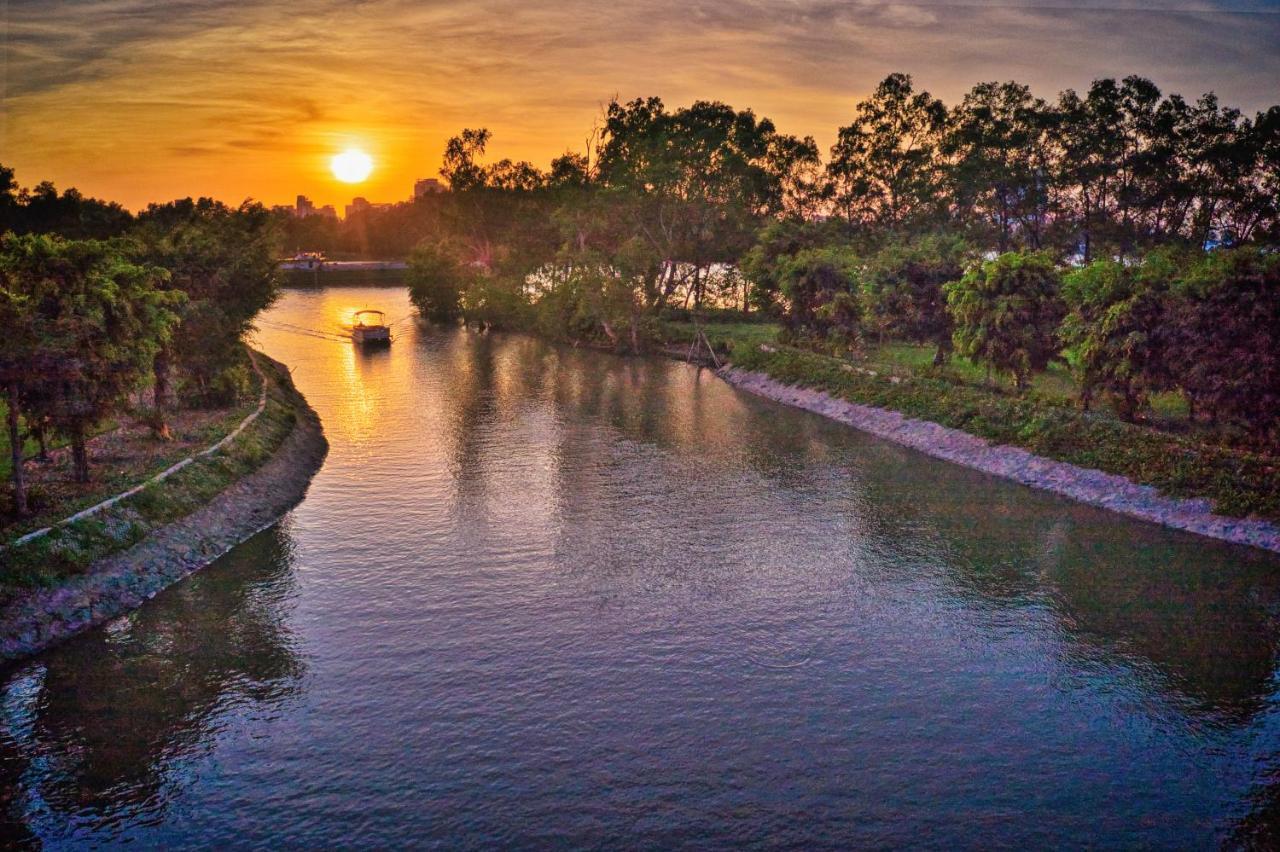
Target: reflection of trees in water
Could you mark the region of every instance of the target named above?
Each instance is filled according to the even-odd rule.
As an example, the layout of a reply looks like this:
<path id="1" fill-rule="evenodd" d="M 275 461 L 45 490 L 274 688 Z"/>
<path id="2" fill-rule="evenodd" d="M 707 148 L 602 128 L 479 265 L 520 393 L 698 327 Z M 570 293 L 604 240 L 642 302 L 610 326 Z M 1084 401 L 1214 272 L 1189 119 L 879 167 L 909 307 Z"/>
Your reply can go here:
<path id="1" fill-rule="evenodd" d="M 448 373 L 451 456 L 462 494 L 483 495 L 485 455 L 502 449 L 491 444 L 493 423 L 514 415 L 518 406 L 547 402 L 569 429 L 606 425 L 632 441 L 665 450 L 677 448 L 711 465 L 731 458 L 731 471 L 746 465 L 775 489 L 813 488 L 814 469 L 829 464 L 838 468 L 860 534 L 869 553 L 884 552 L 886 576 L 892 582 L 941 582 L 943 591 L 992 613 L 1048 612 L 1073 653 L 1086 660 L 1100 655 L 1129 667 L 1143 688 L 1170 698 L 1169 708 L 1192 724 L 1240 729 L 1256 717 L 1272 695 L 1279 638 L 1280 575 L 1275 557 L 1179 535 L 993 480 L 988 476 L 923 458 L 902 448 L 851 434 L 846 427 L 737 394 L 715 382 L 696 381 L 692 368 L 664 361 L 617 359 L 602 353 L 557 347 L 517 336 L 489 335 L 464 338 L 440 364 Z M 601 485 L 586 466 L 561 454 L 558 480 L 581 497 Z M 1255 822 L 1270 825 L 1280 813 L 1280 793 L 1262 792 Z M 585 452 L 579 440 L 564 449 Z M 674 511 L 699 511 L 696 504 Z M 591 459 L 608 466 L 612 458 Z"/>
<path id="2" fill-rule="evenodd" d="M 450 442 L 450 459 L 454 477 L 463 500 L 481 502 L 484 497 L 484 480 L 482 469 L 485 429 L 498 415 L 494 386 L 495 372 L 494 338 L 488 334 L 469 334 L 459 331 L 454 343 L 436 363 L 449 375 L 440 386 L 447 391 L 447 396 L 438 402 L 449 411 L 448 438 Z"/>
<path id="3" fill-rule="evenodd" d="M 885 474 L 866 476 L 872 504 L 883 506 L 874 535 L 900 549 L 914 550 L 943 572 L 950 589 L 987 607 L 1046 607 L 1069 640 L 1152 663 L 1161 674 L 1161 683 L 1148 685 L 1174 691 L 1184 708 L 1215 724 L 1246 724 L 1271 696 L 1280 628 L 1275 616 L 1280 605 L 1280 564 L 1268 554 L 1218 544 L 1112 516 L 1028 490 L 1002 488 L 1001 494 L 984 491 L 983 475 L 953 468 L 941 470 L 928 482 L 903 482 L 900 477 L 918 475 L 917 465 L 903 465 L 897 479 Z"/>
<path id="4" fill-rule="evenodd" d="M 15 823 L 42 821 L 40 811 L 48 811 L 42 832 L 103 823 L 125 814 L 131 818 L 163 807 L 173 798 L 174 769 L 210 748 L 223 714 L 233 708 L 262 714 L 296 693 L 303 666 L 293 650 L 285 621 L 293 586 L 286 533 L 276 526 L 252 539 L 218 564 L 157 597 L 117 625 L 95 631 L 45 655 L 11 677 L 4 687 L 5 714 L 0 731 L 0 781 L 11 794 L 9 818 Z"/>

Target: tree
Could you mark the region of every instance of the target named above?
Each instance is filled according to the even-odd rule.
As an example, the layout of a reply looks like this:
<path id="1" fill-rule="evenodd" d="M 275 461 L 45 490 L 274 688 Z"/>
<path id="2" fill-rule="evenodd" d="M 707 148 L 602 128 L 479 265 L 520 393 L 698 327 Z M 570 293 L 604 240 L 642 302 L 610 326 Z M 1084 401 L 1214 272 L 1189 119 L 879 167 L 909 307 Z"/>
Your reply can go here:
<path id="1" fill-rule="evenodd" d="M 849 125 L 839 129 L 827 169 L 833 203 L 850 223 L 896 228 L 923 226 L 939 216 L 942 174 L 938 151 L 947 118 L 945 106 L 926 91 L 916 92 L 910 75 L 892 73 L 881 82 L 871 97 L 857 104 L 855 120 Z"/>
<path id="2" fill-rule="evenodd" d="M 1275 438 L 1280 419 L 1280 255 L 1252 248 L 1214 251 L 1193 263 L 1175 281 L 1174 335 L 1170 357 L 1178 384 L 1198 411 L 1210 413 L 1215 419 L 1244 427 L 1258 443 Z"/>
<path id="3" fill-rule="evenodd" d="M 791 218 L 770 220 L 758 233 L 755 245 L 742 257 L 740 267 L 749 283 L 748 299 L 750 305 L 758 310 L 774 313 L 780 311 L 781 283 L 780 277 L 783 264 L 802 250 L 837 244 L 848 244 L 853 238 L 843 220 L 833 219 L 810 221 Z"/>
<path id="4" fill-rule="evenodd" d="M 1049 154 L 1045 138 L 1048 127 L 1047 106 L 1043 100 L 1033 97 L 1028 87 L 1012 82 L 1002 84 L 990 82 L 976 85 L 952 112 L 941 148 L 950 159 L 947 171 L 955 213 L 963 220 L 978 219 L 981 233 L 995 235 L 994 244 L 1000 252 L 1008 251 L 1019 237 L 1022 245 L 1039 250 L 1044 235 L 1049 199 Z"/>
<path id="5" fill-rule="evenodd" d="M 1064 312 L 1059 293 L 1059 273 L 1048 254 L 1037 253 L 1007 253 L 970 269 L 961 279 L 945 286 L 947 302 L 955 327 L 953 338 L 957 352 L 971 360 L 1010 374 L 1017 389 L 1026 389 L 1031 372 L 1042 371 L 1058 351 L 1057 329 Z"/>
<path id="6" fill-rule="evenodd" d="M 164 276 L 163 270 L 133 262 L 131 247 L 118 241 L 69 241 L 54 236 L 5 236 L 0 261 L 10 300 L 27 314 L 34 339 L 26 343 L 31 380 L 43 383 L 39 397 L 45 409 L 34 414 L 45 417 L 71 442 L 76 482 L 89 481 L 88 434 L 94 425 L 125 407 L 129 394 L 150 367 L 156 351 L 166 342 L 178 317 L 174 309 L 182 297 L 156 288 Z"/>
<path id="7" fill-rule="evenodd" d="M 607 108 L 599 153 L 597 175 L 602 188 L 610 191 L 607 199 L 625 213 L 630 227 L 619 233 L 614 252 L 635 236 L 647 241 L 661 261 L 664 275 L 657 302 L 664 304 L 681 288 L 697 308 L 706 297 L 710 269 L 719 264 L 735 264 L 753 244 L 758 227 L 766 218 L 782 213 L 802 190 L 818 157 L 814 141 L 778 133 L 772 122 L 747 110 L 738 111 L 720 102 L 703 101 L 669 112 L 658 97 L 623 103 L 613 101 Z"/>
<path id="8" fill-rule="evenodd" d="M 862 307 L 856 288 L 858 257 L 847 248 L 827 247 L 803 250 L 785 260 L 780 269 L 781 290 L 790 305 L 782 321 L 789 340 L 799 342 L 809 342 L 839 351 L 855 347 L 861 338 Z"/>
<path id="9" fill-rule="evenodd" d="M 969 247 L 961 238 L 934 234 L 914 240 L 892 242 L 870 257 L 863 266 L 859 276 L 863 293 L 873 317 L 882 332 L 914 342 L 929 342 L 936 345 L 934 365 L 943 365 L 952 348 L 952 323 L 943 286 L 962 277 Z"/>
<path id="10" fill-rule="evenodd" d="M 43 181 L 32 190 L 22 189 L 17 194 L 18 207 L 10 210 L 11 221 L 8 226 L 18 233 L 55 233 L 74 238 L 106 238 L 123 234 L 132 225 L 133 217 L 119 204 L 85 196 L 73 187 L 60 193 L 51 182 Z M 12 188 L 12 171 L 8 179 Z"/>
<path id="11" fill-rule="evenodd" d="M 1140 266 L 1124 264 L 1114 260 L 1099 260 L 1069 273 L 1063 279 L 1062 294 L 1067 310 L 1060 336 L 1079 381 L 1081 406 L 1088 411 L 1096 392 L 1112 395 L 1121 418 L 1131 422 L 1152 392 L 1170 386 L 1166 348 L 1167 336 L 1168 284 L 1171 278 L 1172 262 L 1168 255 L 1152 255 Z"/>
<path id="12" fill-rule="evenodd" d="M 7 406 L 7 426 L 11 455 L 11 479 L 14 510 L 21 517 L 29 513 L 23 470 L 23 437 L 20 426 L 23 409 L 23 388 L 38 378 L 35 374 L 36 365 L 33 356 L 37 344 L 31 306 L 31 284 L 19 280 L 20 268 L 10 260 L 10 238 L 6 238 L 0 256 L 0 326 L 6 330 L 0 338 L 0 380 L 3 384 Z"/>
<path id="13" fill-rule="evenodd" d="M 188 198 L 161 205 L 150 205 L 138 218 L 139 259 L 169 271 L 165 287 L 185 294 L 180 321 L 169 344 L 157 351 L 154 367 L 154 417 L 157 434 L 166 435 L 165 412 L 171 405 L 171 372 L 176 365 L 193 387 L 190 399 L 204 405 L 225 404 L 239 389 L 243 374 L 241 341 L 256 316 L 278 296 L 277 257 L 279 253 L 279 221 L 260 204 L 246 202 L 235 209 L 206 197 L 196 200 Z"/>
<path id="14" fill-rule="evenodd" d="M 421 315 L 429 321 L 439 323 L 450 323 L 456 321 L 462 314 L 462 297 L 472 276 L 468 274 L 466 266 L 460 261 L 451 247 L 444 243 L 424 241 L 415 248 L 408 260 L 408 280 L 410 299 Z"/>

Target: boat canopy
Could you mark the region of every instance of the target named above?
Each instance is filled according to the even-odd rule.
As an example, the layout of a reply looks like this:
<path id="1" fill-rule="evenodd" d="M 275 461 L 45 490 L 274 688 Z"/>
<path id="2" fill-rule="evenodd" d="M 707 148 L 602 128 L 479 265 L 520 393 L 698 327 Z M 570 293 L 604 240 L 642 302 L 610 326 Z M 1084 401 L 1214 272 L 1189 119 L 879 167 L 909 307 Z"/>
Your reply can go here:
<path id="1" fill-rule="evenodd" d="M 385 324 L 385 315 L 383 311 L 370 309 L 364 309 L 356 312 L 354 316 L 355 324 L 361 326 L 381 326 Z M 364 318 L 367 316 L 374 318 L 377 321 L 371 322 L 366 322 Z"/>

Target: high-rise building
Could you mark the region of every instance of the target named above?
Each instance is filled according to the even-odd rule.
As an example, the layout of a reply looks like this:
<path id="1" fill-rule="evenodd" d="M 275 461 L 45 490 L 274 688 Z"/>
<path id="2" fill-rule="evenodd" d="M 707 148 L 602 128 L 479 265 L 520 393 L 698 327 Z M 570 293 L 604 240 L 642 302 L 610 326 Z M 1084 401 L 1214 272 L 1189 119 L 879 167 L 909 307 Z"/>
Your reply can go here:
<path id="1" fill-rule="evenodd" d="M 417 180 L 414 185 L 413 196 L 414 199 L 420 198 L 428 194 L 445 192 L 447 190 L 438 179 L 431 178 Z"/>
<path id="2" fill-rule="evenodd" d="M 351 203 L 345 206 L 345 218 L 350 219 L 354 216 L 368 211 L 372 207 L 365 197 L 354 197 Z"/>
<path id="3" fill-rule="evenodd" d="M 353 216 L 363 215 L 373 211 L 385 210 L 390 209 L 393 205 L 389 203 L 372 203 L 363 197 L 355 197 L 350 204 L 346 205 L 345 210 L 345 218 L 349 219 Z"/>

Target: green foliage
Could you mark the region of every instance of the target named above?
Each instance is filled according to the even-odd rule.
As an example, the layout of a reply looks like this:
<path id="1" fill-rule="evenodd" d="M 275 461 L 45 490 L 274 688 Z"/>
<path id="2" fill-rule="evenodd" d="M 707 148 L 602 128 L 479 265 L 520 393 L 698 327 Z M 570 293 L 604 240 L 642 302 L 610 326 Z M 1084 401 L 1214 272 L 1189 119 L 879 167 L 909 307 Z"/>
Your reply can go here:
<path id="1" fill-rule="evenodd" d="M 807 342 L 834 351 L 856 348 L 861 338 L 862 307 L 856 287 L 858 258 L 849 250 L 836 247 L 804 249 L 785 261 L 778 270 L 782 293 L 791 305 L 783 321 L 788 341 Z"/>
<path id="2" fill-rule="evenodd" d="M 476 324 L 482 328 L 511 329 L 528 328 L 530 320 L 530 305 L 523 291 L 523 282 L 498 275 L 480 275 L 473 279 L 462 297 L 462 313 L 466 322 Z"/>
<path id="3" fill-rule="evenodd" d="M 1032 371 L 1041 371 L 1058 352 L 1057 328 L 1064 312 L 1059 293 L 1059 274 L 1051 258 L 1042 253 L 1007 253 L 972 268 L 961 279 L 946 286 L 947 303 L 955 326 L 953 338 L 957 350 L 961 355 L 1011 375 L 1017 388 L 1024 389 Z"/>
<path id="4" fill-rule="evenodd" d="M 933 342 L 937 347 L 935 363 L 942 363 L 951 348 L 952 322 L 947 307 L 943 286 L 962 277 L 970 249 L 964 241 L 954 236 L 933 234 L 911 241 L 892 241 L 868 258 L 860 273 L 861 287 L 875 325 L 880 334 L 914 342 Z"/>
<path id="5" fill-rule="evenodd" d="M 150 368 L 155 355 L 170 339 L 183 298 L 156 288 L 164 279 L 163 270 L 133 262 L 128 246 L 119 242 L 69 241 L 54 236 L 6 236 L 0 244 L 0 272 L 8 306 L 20 306 L 22 317 L 20 337 L 28 372 L 18 380 L 28 391 L 21 395 L 33 418 L 43 419 L 71 440 L 77 480 L 87 482 L 89 474 L 85 440 L 93 425 L 125 407 L 129 395 Z M 14 409 L 20 402 L 11 396 L 8 404 Z"/>
<path id="6" fill-rule="evenodd" d="M 750 283 L 749 300 L 751 307 L 772 314 L 781 313 L 782 307 L 780 300 L 782 295 L 781 266 L 800 251 L 848 241 L 851 236 L 843 222 L 835 219 L 812 221 L 785 218 L 768 222 L 758 233 L 755 244 L 746 252 L 741 261 L 742 272 Z"/>
<path id="7" fill-rule="evenodd" d="M 409 258 L 408 282 L 410 299 L 421 315 L 431 322 L 448 323 L 456 321 L 462 315 L 462 296 L 472 276 L 468 274 L 467 269 L 449 246 L 440 243 L 424 242 L 416 247 Z"/>
<path id="8" fill-rule="evenodd" d="M 1280 255 L 1252 249 L 1213 252 L 1199 259 L 1182 274 L 1175 286 L 1178 302 L 1174 308 L 1174 331 L 1170 357 L 1178 384 L 1198 411 L 1210 413 L 1220 421 L 1241 426 L 1257 441 L 1276 440 L 1280 431 Z"/>
<path id="9" fill-rule="evenodd" d="M 278 222 L 262 205 L 247 202 L 234 209 L 206 197 L 195 201 L 189 198 L 163 205 L 150 205 L 140 216 L 136 234 L 141 258 L 169 271 L 167 286 L 187 297 L 171 345 L 165 348 L 155 366 L 158 395 L 164 396 L 171 361 L 182 371 L 193 394 L 190 401 L 208 406 L 226 404 L 226 380 L 218 378 L 243 359 L 241 342 L 256 316 L 277 298 L 279 290 L 276 261 L 280 245 Z"/>
<path id="10" fill-rule="evenodd" d="M 1167 353 L 1168 288 L 1169 270 L 1164 258 L 1152 257 L 1141 268 L 1111 260 L 1097 261 L 1065 275 L 1061 292 L 1068 311 L 1061 328 L 1061 338 L 1079 381 L 1082 406 L 1087 410 L 1096 392 L 1111 394 L 1123 419 L 1132 421 L 1151 393 L 1171 386 Z"/>

